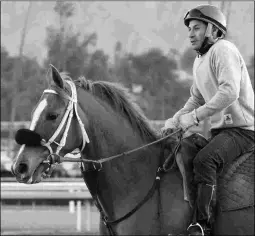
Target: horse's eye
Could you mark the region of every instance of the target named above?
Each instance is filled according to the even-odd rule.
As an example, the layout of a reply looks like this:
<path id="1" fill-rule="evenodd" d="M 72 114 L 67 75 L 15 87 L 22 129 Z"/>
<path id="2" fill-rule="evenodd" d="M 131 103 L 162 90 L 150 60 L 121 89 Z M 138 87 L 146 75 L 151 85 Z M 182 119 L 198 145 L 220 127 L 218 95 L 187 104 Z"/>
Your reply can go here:
<path id="1" fill-rule="evenodd" d="M 46 119 L 49 120 L 56 120 L 58 116 L 58 114 L 54 113 L 51 113 L 47 114 L 47 115 Z"/>

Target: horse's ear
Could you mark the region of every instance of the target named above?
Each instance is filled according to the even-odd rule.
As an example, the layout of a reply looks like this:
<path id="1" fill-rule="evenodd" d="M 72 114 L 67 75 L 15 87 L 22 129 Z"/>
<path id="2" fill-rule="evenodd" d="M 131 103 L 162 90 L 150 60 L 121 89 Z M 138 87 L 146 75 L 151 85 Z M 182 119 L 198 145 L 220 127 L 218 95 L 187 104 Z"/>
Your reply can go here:
<path id="1" fill-rule="evenodd" d="M 51 64 L 50 63 L 51 71 L 52 78 L 56 85 L 62 89 L 64 88 L 64 81 L 61 76 L 58 70 Z"/>

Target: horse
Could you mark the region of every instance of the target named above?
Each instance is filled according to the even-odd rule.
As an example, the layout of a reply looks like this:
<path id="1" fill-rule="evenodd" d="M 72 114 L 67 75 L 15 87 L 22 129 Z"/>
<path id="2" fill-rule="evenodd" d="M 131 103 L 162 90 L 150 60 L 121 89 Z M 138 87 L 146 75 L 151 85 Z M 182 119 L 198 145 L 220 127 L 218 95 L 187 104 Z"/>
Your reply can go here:
<path id="1" fill-rule="evenodd" d="M 66 73 L 60 72 L 51 64 L 50 69 L 51 73 L 47 78 L 49 87 L 43 93 L 37 105 L 32 112 L 32 119 L 29 129 L 22 129 L 17 131 L 15 139 L 21 146 L 12 164 L 12 172 L 19 183 L 32 184 L 39 183 L 43 177 L 49 175 L 52 166 L 66 159 L 65 155 L 76 149 L 80 149 L 81 157 L 81 170 L 86 184 L 101 215 L 100 229 L 101 234 L 116 235 L 184 235 L 191 221 L 193 210 L 188 201 L 184 200 L 183 178 L 178 168 L 174 168 L 166 173 L 162 173 L 160 167 L 162 159 L 162 138 L 160 132 L 154 129 L 127 89 L 123 85 L 111 82 L 101 81 L 91 81 L 81 77 L 74 81 Z M 254 201 L 252 204 L 225 210 L 218 207 L 213 231 L 215 235 L 254 235 Z M 224 173 L 232 171 L 231 180 L 236 176 L 230 166 Z"/>

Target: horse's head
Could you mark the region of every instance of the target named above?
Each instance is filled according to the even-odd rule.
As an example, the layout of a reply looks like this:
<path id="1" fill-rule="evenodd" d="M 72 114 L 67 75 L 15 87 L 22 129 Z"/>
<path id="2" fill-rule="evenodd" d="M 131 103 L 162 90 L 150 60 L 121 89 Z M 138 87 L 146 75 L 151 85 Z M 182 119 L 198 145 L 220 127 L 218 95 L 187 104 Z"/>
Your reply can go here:
<path id="1" fill-rule="evenodd" d="M 67 76 L 59 73 L 57 69 L 53 66 L 51 66 L 51 73 L 48 80 L 49 84 L 49 88 L 45 90 L 41 98 L 32 113 L 32 120 L 29 129 L 21 129 L 17 131 L 15 139 L 17 143 L 21 145 L 21 147 L 12 165 L 12 171 L 18 181 L 24 183 L 37 183 L 41 181 L 41 177 L 49 171 L 53 160 L 70 152 L 77 148 L 83 149 L 86 143 L 89 142 L 84 126 L 78 114 L 78 109 L 76 88 L 72 80 Z"/>

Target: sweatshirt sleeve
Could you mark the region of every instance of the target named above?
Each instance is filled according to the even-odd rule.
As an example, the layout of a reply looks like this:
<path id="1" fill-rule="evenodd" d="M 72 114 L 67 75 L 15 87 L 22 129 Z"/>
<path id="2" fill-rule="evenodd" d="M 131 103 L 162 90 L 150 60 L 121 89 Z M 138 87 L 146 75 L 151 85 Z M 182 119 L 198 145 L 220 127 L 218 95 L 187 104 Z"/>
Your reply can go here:
<path id="1" fill-rule="evenodd" d="M 212 55 L 211 61 L 213 70 L 217 79 L 218 85 L 218 90 L 214 96 L 205 104 L 197 109 L 197 116 L 199 120 L 203 120 L 207 117 L 211 116 L 221 111 L 229 106 L 239 97 L 241 76 L 241 63 L 236 49 L 226 44 L 225 43 L 224 47 L 218 47 Z"/>
<path id="2" fill-rule="evenodd" d="M 195 81 L 194 80 L 193 84 L 190 89 L 190 95 L 191 95 L 187 102 L 185 104 L 183 108 L 181 109 L 175 114 L 173 118 L 175 119 L 176 118 L 183 114 L 190 112 L 195 109 L 205 104 L 205 102 L 201 94 L 196 85 Z"/>

